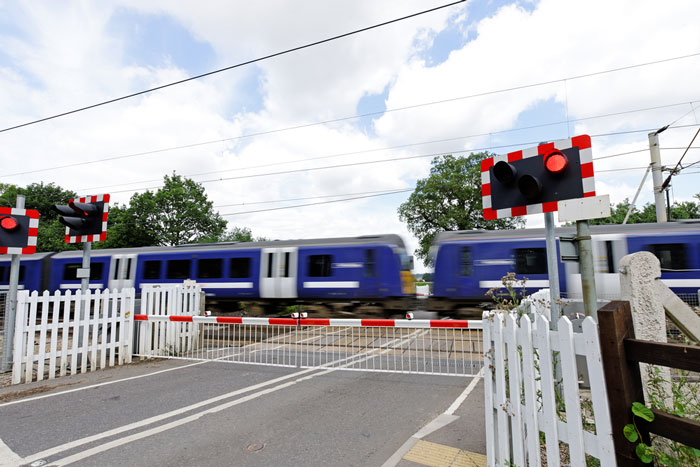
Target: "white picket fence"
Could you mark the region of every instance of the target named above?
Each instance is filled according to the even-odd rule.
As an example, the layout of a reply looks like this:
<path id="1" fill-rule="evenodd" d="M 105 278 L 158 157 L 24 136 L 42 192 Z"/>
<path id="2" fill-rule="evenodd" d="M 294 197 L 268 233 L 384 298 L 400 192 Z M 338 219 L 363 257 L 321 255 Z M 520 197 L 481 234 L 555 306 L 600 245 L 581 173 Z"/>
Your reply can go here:
<path id="1" fill-rule="evenodd" d="M 161 355 L 178 355 L 195 350 L 199 344 L 200 327 L 191 322 L 149 321 L 143 326 L 137 327 L 138 337 L 138 346 L 137 353 L 143 357 Z M 141 304 L 139 314 L 153 316 L 199 316 L 203 310 L 203 302 L 201 286 L 195 283 L 187 281 L 183 284 L 168 286 L 146 287 L 142 289 Z"/>
<path id="2" fill-rule="evenodd" d="M 558 331 L 551 331 L 547 318 L 537 314 L 534 325 L 526 314 L 519 319 L 517 313 L 497 312 L 484 312 L 483 318 L 485 358 L 484 369 L 487 457 L 489 466 L 524 465 L 541 466 L 541 433 L 543 433 L 548 466 L 560 466 L 560 442 L 565 444 L 571 466 L 586 466 L 586 454 L 599 459 L 601 466 L 615 466 L 612 432 L 599 343 L 597 323 L 590 316 L 582 322 L 583 333 L 574 333 L 571 321 L 563 316 L 558 323 Z M 594 417 L 586 422 L 595 424 L 594 431 L 584 429 L 582 418 L 582 393 L 579 389 L 579 373 L 576 360 L 577 355 L 584 356 L 590 380 L 590 396 Z M 555 378 L 555 371 L 560 371 L 561 375 Z"/>
<path id="3" fill-rule="evenodd" d="M 12 385 L 35 380 L 51 379 L 68 374 L 74 374 L 131 362 L 133 321 L 135 300 L 135 292 L 133 288 L 121 290 L 88 291 L 84 296 L 80 291 L 73 293 L 69 290 L 62 294 L 58 290 L 52 295 L 47 291 L 40 295 L 36 292 L 20 291 L 18 295 L 13 353 Z M 84 304 L 84 319 L 80 319 L 81 300 Z M 83 328 L 82 341 L 78 338 L 79 328 Z"/>

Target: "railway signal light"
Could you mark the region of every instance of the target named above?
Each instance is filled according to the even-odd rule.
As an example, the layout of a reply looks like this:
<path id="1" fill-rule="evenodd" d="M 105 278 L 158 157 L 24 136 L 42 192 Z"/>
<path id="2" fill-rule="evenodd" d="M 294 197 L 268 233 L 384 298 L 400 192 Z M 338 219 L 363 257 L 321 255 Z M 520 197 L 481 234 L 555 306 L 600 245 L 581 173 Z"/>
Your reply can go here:
<path id="1" fill-rule="evenodd" d="M 486 220 L 537 213 L 557 211 L 557 201 L 595 196 L 590 138 L 587 134 L 568 139 L 540 145 L 535 147 L 483 160 L 481 164 L 482 179 L 483 215 Z"/>
<path id="2" fill-rule="evenodd" d="M 62 217 L 58 221 L 66 226 L 65 242 L 68 243 L 102 241 L 106 240 L 106 233 L 108 212 L 109 194 L 83 197 L 78 199 L 71 199 L 67 206 L 61 205 L 56 205 L 52 208 Z"/>
<path id="3" fill-rule="evenodd" d="M 0 254 L 33 254 L 36 250 L 38 227 L 38 219 L 39 215 L 38 211 L 4 207 L 0 207 Z"/>

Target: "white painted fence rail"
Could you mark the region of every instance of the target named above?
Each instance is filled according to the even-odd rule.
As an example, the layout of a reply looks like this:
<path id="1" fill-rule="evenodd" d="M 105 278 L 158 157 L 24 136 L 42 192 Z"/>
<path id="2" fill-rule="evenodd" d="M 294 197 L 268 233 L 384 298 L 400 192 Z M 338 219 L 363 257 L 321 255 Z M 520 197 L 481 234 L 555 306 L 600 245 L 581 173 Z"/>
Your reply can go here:
<path id="1" fill-rule="evenodd" d="M 191 322 L 171 321 L 164 320 L 148 322 L 146 326 L 135 327 L 138 334 L 138 346 L 142 356 L 165 355 L 177 355 L 195 350 L 199 344 L 199 338 L 200 328 Z M 164 317 L 173 316 L 199 316 L 203 311 L 203 303 L 201 286 L 193 282 L 187 281 L 182 284 L 174 284 L 170 286 L 144 287 L 142 291 L 140 309 L 139 314 Z"/>
<path id="2" fill-rule="evenodd" d="M 566 444 L 565 450 L 572 466 L 586 466 L 586 455 L 599 459 L 602 467 L 615 465 L 611 425 L 600 350 L 597 324 L 590 316 L 582 322 L 583 333 L 574 333 L 571 321 L 565 316 L 558 321 L 558 331 L 550 331 L 548 319 L 538 314 L 534 325 L 526 314 L 519 319 L 517 313 L 497 312 L 484 312 L 483 319 L 485 357 L 484 368 L 487 456 L 489 466 L 541 466 L 540 434 L 543 433 L 548 466 L 560 466 L 560 442 Z M 589 396 L 580 391 L 576 355 L 584 356 L 589 374 L 591 387 Z M 586 413 L 586 430 L 582 421 L 582 400 L 586 400 L 583 405 L 592 407 L 592 414 Z M 562 375 L 554 377 L 557 366 Z"/>
<path id="3" fill-rule="evenodd" d="M 85 372 L 118 364 L 130 363 L 132 352 L 132 334 L 135 299 L 134 288 L 121 290 L 87 291 L 84 297 L 80 291 L 73 293 L 69 290 L 63 294 L 58 290 L 52 295 L 46 290 L 41 296 L 37 292 L 19 291 L 18 298 L 14 342 L 12 384 L 60 376 Z M 80 319 L 80 301 L 85 303 L 84 320 Z M 78 338 L 80 326 L 84 329 L 81 343 Z"/>

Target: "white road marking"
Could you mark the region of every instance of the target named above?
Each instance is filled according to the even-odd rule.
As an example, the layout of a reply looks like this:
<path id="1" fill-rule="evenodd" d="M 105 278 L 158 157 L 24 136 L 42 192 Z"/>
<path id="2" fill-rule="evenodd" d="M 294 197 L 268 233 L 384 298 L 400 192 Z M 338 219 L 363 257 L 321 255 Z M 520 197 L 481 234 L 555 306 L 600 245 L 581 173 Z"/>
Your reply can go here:
<path id="1" fill-rule="evenodd" d="M 273 384 L 317 370 L 318 369 L 314 368 L 301 371 L 243 388 L 178 409 L 110 430 L 57 446 L 29 456 L 23 460 L 26 463 L 45 458 L 76 447 L 108 437 L 114 436 L 122 433 L 128 431 L 143 427 L 199 408 L 203 406 L 207 405 Z"/>
<path id="2" fill-rule="evenodd" d="M 459 408 L 476 386 L 478 384 L 479 380 L 483 378 L 483 366 L 482 368 L 477 376 L 473 378 L 473 379 L 467 387 L 453 403 L 444 413 L 449 415 L 453 415 L 455 411 Z"/>
<path id="3" fill-rule="evenodd" d="M 201 361 L 194 363 L 157 371 L 150 373 L 120 379 L 77 388 L 49 394 L 8 402 L 0 404 L 0 408 L 6 406 L 47 398 L 70 393 L 118 383 L 155 375 L 167 372 L 207 363 L 207 361 Z"/>
<path id="4" fill-rule="evenodd" d="M 390 349 L 379 350 L 382 347 L 366 351 L 364 359 L 357 359 L 360 354 L 329 362 L 329 364 L 352 360 L 344 365 L 326 369 L 315 374 L 308 375 L 286 383 L 252 394 L 159 426 L 103 444 L 51 463 L 56 466 L 69 464 L 145 437 L 151 436 L 196 420 L 207 414 L 215 413 L 256 398 L 291 386 L 299 382 L 306 381 L 314 377 L 327 374 L 336 371 L 345 366 L 353 365 L 360 361 L 370 359 L 390 351 Z M 195 404 L 147 419 L 64 444 L 29 456 L 21 461 L 27 463 L 46 458 L 91 442 L 155 423 L 209 404 L 294 377 L 319 370 L 319 368 L 311 368 L 245 388 Z M 406 338 L 393 340 L 400 342 Z"/>
<path id="5" fill-rule="evenodd" d="M 392 467 L 396 466 L 418 441 L 424 437 L 445 426 L 460 418 L 454 415 L 454 413 L 466 399 L 483 377 L 483 367 L 478 375 L 474 377 L 467 387 L 455 400 L 445 412 L 437 417 L 419 430 L 400 447 L 381 467 Z"/>
<path id="6" fill-rule="evenodd" d="M 0 439 L 0 467 L 10 467 L 17 466 L 22 464 L 22 458 L 13 451 Z"/>

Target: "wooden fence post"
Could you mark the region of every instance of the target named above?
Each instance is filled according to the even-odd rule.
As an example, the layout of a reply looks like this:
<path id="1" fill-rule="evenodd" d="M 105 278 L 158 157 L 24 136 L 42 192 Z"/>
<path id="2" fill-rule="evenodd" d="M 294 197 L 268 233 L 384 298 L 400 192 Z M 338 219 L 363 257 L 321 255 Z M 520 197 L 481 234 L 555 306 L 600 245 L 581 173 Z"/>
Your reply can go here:
<path id="1" fill-rule="evenodd" d="M 634 331 L 629 301 L 613 301 L 598 310 L 599 329 L 601 350 L 612 425 L 612 430 L 617 462 L 619 466 L 638 465 L 644 465 L 635 453 L 635 445 L 627 440 L 623 433 L 623 427 L 627 424 L 632 423 L 633 417 L 631 407 L 633 402 L 639 402 L 644 403 L 639 364 L 635 362 L 627 362 L 624 343 L 625 338 L 634 339 Z M 649 432 L 640 429 L 643 441 L 650 445 Z"/>

